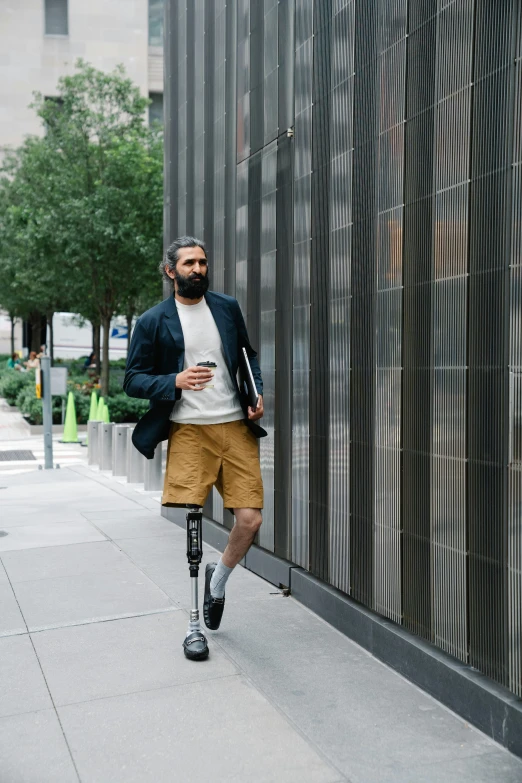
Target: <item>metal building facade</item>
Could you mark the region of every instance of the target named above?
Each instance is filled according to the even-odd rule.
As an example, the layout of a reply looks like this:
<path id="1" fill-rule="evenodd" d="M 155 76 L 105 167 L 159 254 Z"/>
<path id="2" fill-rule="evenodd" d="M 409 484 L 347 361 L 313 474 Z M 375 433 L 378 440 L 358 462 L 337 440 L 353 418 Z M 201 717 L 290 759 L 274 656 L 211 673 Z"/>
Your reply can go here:
<path id="1" fill-rule="evenodd" d="M 203 237 L 209 250 L 213 288 L 239 298 L 254 346 L 258 347 L 265 385 L 265 426 L 270 435 L 260 445 L 266 498 L 260 546 L 302 567 L 374 611 L 398 623 L 522 695 L 522 4 L 517 0 L 348 0 L 171 0 L 167 4 L 166 73 L 166 243 L 185 232 Z M 217 493 L 207 509 L 216 521 L 230 525 Z"/>

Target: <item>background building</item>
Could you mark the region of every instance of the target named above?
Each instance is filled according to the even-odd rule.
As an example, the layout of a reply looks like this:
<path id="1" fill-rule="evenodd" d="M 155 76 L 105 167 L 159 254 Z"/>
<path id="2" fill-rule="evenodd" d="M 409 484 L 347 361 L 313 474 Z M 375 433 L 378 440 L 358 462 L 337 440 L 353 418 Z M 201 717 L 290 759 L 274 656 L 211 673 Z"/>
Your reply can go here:
<path id="1" fill-rule="evenodd" d="M 70 0 L 2 0 L 0 6 L 0 162 L 4 148 L 19 146 L 26 135 L 43 133 L 40 120 L 29 106 L 35 91 L 49 97 L 57 95 L 57 83 L 60 77 L 73 72 L 75 63 L 79 57 L 102 70 L 111 71 L 119 64 L 123 64 L 129 77 L 152 102 L 149 111 L 150 120 L 163 120 L 163 0 Z M 10 351 L 10 321 L 0 315 L 0 354 Z M 20 349 L 23 341 L 21 327 L 18 323 L 15 348 Z"/>
<path id="2" fill-rule="evenodd" d="M 522 7 L 518 0 L 424 0 L 348 0 L 171 0 L 166 16 L 166 243 L 184 232 L 202 236 L 208 244 L 214 289 L 238 296 L 254 345 L 258 345 L 264 378 L 267 438 L 260 443 L 266 500 L 259 546 L 287 560 L 522 695 L 522 375 L 522 135 Z M 228 524 L 216 494 L 208 510 L 217 521 Z"/>

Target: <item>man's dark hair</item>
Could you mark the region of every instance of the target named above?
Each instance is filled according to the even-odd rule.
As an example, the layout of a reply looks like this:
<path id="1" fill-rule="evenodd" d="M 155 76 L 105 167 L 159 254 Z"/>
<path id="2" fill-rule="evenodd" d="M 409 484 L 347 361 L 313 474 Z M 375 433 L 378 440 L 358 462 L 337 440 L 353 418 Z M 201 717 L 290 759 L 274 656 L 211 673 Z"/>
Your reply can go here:
<path id="1" fill-rule="evenodd" d="M 200 240 L 194 237 L 188 236 L 183 236 L 176 239 L 169 247 L 166 251 L 165 256 L 162 260 L 159 267 L 161 273 L 166 281 L 173 283 L 172 279 L 166 274 L 166 267 L 173 272 L 179 259 L 179 250 L 184 248 L 197 247 L 201 248 L 206 253 L 206 248 L 204 243 Z"/>

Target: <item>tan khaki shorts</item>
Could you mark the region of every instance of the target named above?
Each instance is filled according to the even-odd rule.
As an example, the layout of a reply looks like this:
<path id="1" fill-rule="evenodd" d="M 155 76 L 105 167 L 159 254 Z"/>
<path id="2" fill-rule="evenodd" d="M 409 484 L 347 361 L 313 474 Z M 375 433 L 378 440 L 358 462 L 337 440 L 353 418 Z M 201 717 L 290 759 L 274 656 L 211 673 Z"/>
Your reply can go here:
<path id="1" fill-rule="evenodd" d="M 162 504 L 172 506 L 192 504 L 203 506 L 212 487 L 215 486 L 223 498 L 225 508 L 263 508 L 263 489 L 257 440 L 243 420 L 221 424 L 201 425 L 172 423 L 170 432 Z"/>

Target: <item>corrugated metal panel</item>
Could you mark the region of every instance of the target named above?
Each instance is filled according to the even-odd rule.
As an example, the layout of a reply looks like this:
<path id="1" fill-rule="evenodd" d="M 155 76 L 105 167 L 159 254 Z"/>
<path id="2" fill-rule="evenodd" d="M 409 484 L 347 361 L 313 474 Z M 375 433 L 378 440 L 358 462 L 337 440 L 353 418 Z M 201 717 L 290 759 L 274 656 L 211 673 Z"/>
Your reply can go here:
<path id="1" fill-rule="evenodd" d="M 294 240 L 294 287 L 292 365 L 293 410 L 292 427 L 292 543 L 291 552 L 292 560 L 305 568 L 309 568 L 309 478 L 310 474 L 309 451 L 310 421 L 309 401 L 310 389 L 310 308 L 311 278 L 310 263 L 311 239 L 312 107 L 313 55 L 313 3 L 309 0 L 297 0 L 295 13 L 296 23 L 295 82 L 295 163 L 293 236 Z"/>
<path id="2" fill-rule="evenodd" d="M 433 5 L 427 2 L 415 12 L 410 3 L 410 31 L 407 43 L 407 68 L 404 187 L 403 324 L 403 468 L 402 476 L 403 578 L 403 614 L 406 627 L 428 639 L 432 638 L 431 498 L 431 415 L 433 378 L 431 341 L 432 333 L 434 202 L 434 121 L 437 21 L 433 16 Z"/>
<path id="3" fill-rule="evenodd" d="M 377 203 L 376 303 L 375 309 L 376 329 L 375 361 L 376 365 L 375 415 L 374 536 L 374 609 L 400 623 L 402 612 L 401 583 L 401 475 L 402 373 L 402 256 L 404 165 L 404 126 L 405 120 L 407 5 L 403 0 L 385 5 L 379 29 L 380 46 L 379 61 L 380 99 L 378 152 L 379 160 Z"/>
<path id="4" fill-rule="evenodd" d="M 378 52 L 379 8 L 376 4 L 356 5 L 355 23 L 354 84 L 354 125 L 352 231 L 350 357 L 351 361 L 350 420 L 350 569 L 351 593 L 357 600 L 369 607 L 373 606 L 374 573 L 373 569 L 375 521 L 374 516 L 374 487 L 375 477 L 374 440 L 375 418 L 375 331 L 377 223 L 376 215 L 379 114 Z"/>
<path id="5" fill-rule="evenodd" d="M 509 366 L 509 385 L 510 391 L 509 410 L 508 501 L 508 533 L 507 538 L 508 560 L 508 592 L 509 688 L 520 697 L 522 696 L 522 132 L 522 60 L 522 12 L 519 17 L 517 61 L 515 67 L 514 135 L 511 219 L 510 315 L 509 334 L 510 345 Z"/>
<path id="6" fill-rule="evenodd" d="M 277 142 L 273 142 L 264 148 L 262 155 L 261 172 L 261 184 L 260 299 L 261 324 L 260 329 L 260 361 L 263 368 L 263 377 L 265 390 L 263 427 L 268 431 L 268 436 L 260 441 L 260 451 L 261 465 L 264 487 L 264 500 L 263 525 L 261 529 L 259 541 L 261 545 L 270 551 L 274 551 L 274 503 L 275 481 L 274 467 L 275 455 L 275 397 L 276 301 L 276 271 L 277 249 L 276 232 L 277 214 L 276 210 L 277 168 Z"/>
<path id="7" fill-rule="evenodd" d="M 352 198 L 353 100 L 354 27 L 355 2 L 350 2 L 340 9 L 333 3 L 330 120 L 330 177 L 329 190 L 330 212 L 330 257 L 329 378 L 328 466 L 329 486 L 328 500 L 329 534 L 329 570 L 331 583 L 346 592 L 350 592 L 350 483 L 349 478 L 350 440 L 350 304 Z"/>
<path id="8" fill-rule="evenodd" d="M 512 169 L 515 73 L 515 47 L 513 15 L 519 4 L 512 0 L 495 9 L 481 0 L 477 0 L 475 27 L 475 64 L 472 118 L 472 148 L 470 203 L 468 410 L 468 514 L 470 663 L 507 686 L 509 682 L 509 658 L 506 642 L 508 627 L 508 587 L 505 576 L 508 559 L 506 528 L 508 523 L 509 395 L 508 371 L 509 351 L 509 327 L 508 310 L 510 278 L 509 264 L 512 233 L 509 221 L 513 179 Z"/>
<path id="9" fill-rule="evenodd" d="M 474 11 L 474 0 L 465 2 L 448 4 L 439 14 L 437 43 L 439 54 L 436 65 L 435 164 L 436 186 L 434 276 L 432 321 L 433 349 L 431 503 L 432 568 L 433 580 L 432 612 L 434 642 L 465 662 L 468 654 L 467 613 L 466 450 L 467 376 L 468 218 L 469 205 L 471 94 Z"/>

